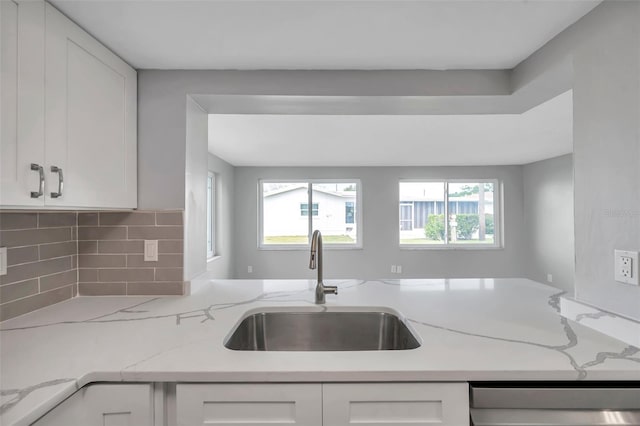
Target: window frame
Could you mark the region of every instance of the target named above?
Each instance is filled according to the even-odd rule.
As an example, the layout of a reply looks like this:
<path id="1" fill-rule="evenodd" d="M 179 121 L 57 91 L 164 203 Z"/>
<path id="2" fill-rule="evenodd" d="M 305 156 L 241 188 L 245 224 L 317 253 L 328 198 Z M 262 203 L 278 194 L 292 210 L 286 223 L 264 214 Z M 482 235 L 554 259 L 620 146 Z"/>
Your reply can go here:
<path id="1" fill-rule="evenodd" d="M 397 202 L 398 208 L 397 227 L 397 244 L 401 250 L 500 250 L 504 248 L 504 216 L 503 205 L 504 189 L 502 180 L 495 178 L 457 178 L 402 179 L 398 180 L 398 195 Z M 491 244 L 481 243 L 469 244 L 450 243 L 446 237 L 443 243 L 413 244 L 402 244 L 400 238 L 400 184 L 405 182 L 441 183 L 445 184 L 443 193 L 444 199 L 445 237 L 449 232 L 449 224 L 447 219 L 449 214 L 449 183 L 493 183 L 494 187 L 493 203 L 494 207 L 494 242 Z"/>
<path id="2" fill-rule="evenodd" d="M 306 216 L 308 219 L 308 235 L 309 243 L 305 244 L 264 244 L 264 222 L 263 189 L 264 183 L 306 183 L 307 185 L 333 183 L 355 183 L 356 187 L 356 199 L 355 212 L 356 238 L 357 240 L 355 244 L 333 244 L 324 242 L 323 247 L 326 250 L 359 250 L 363 248 L 363 220 L 362 197 L 362 184 L 361 179 L 355 178 L 334 178 L 328 179 L 316 178 L 282 179 L 262 178 L 258 179 L 257 198 L 258 207 L 257 212 L 258 231 L 257 234 L 257 247 L 261 250 L 308 250 L 312 234 L 314 230 L 313 225 L 313 214 Z M 313 206 L 312 191 L 308 191 L 307 205 Z"/>
<path id="3" fill-rule="evenodd" d="M 215 197 L 216 193 L 216 175 L 213 171 L 208 171 L 207 178 L 207 214 L 207 238 L 207 259 L 210 260 L 216 256 L 216 243 L 215 239 L 216 235 L 216 205 L 217 205 Z M 211 182 L 211 186 L 209 188 L 209 182 Z M 209 241 L 211 241 L 211 246 L 209 246 Z"/>

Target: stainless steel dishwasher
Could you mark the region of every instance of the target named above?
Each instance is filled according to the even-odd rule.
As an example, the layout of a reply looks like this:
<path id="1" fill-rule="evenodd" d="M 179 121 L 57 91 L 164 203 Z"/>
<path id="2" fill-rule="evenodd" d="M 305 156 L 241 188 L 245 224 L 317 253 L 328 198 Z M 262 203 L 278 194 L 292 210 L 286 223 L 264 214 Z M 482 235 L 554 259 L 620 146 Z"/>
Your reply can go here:
<path id="1" fill-rule="evenodd" d="M 635 382 L 607 383 L 592 382 L 588 383 L 494 383 L 470 384 L 471 422 L 472 426 L 567 426 L 640 425 L 640 383 Z"/>

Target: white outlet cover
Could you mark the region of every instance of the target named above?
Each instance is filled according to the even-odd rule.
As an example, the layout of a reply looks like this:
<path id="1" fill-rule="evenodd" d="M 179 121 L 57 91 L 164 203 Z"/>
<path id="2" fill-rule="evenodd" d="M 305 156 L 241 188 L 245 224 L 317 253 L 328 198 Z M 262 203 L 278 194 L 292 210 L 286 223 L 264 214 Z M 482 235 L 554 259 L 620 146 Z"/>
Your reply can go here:
<path id="1" fill-rule="evenodd" d="M 614 253 L 614 277 L 615 281 L 627 284 L 639 285 L 639 252 L 635 251 L 615 250 Z M 631 259 L 631 265 L 625 265 L 625 259 Z M 624 270 L 630 270 L 630 274 L 623 273 Z"/>
<path id="2" fill-rule="evenodd" d="M 144 240 L 144 261 L 154 262 L 158 262 L 158 240 Z"/>

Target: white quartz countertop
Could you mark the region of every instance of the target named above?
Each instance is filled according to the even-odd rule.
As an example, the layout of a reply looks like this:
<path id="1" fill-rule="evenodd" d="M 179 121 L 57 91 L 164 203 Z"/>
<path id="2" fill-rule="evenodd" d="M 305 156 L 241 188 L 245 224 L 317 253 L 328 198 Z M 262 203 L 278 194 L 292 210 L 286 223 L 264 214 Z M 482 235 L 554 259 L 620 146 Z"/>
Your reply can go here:
<path id="1" fill-rule="evenodd" d="M 95 381 L 247 382 L 256 381 L 286 382 L 379 381 L 609 380 L 640 380 L 640 350 L 561 317 L 558 313 L 560 290 L 525 279 L 413 279 L 375 281 L 327 280 L 327 284 L 338 285 L 339 295 L 327 295 L 327 305 L 314 305 L 314 282 L 309 280 L 213 280 L 187 297 L 79 297 L 0 324 L 0 425 L 28 424 L 81 387 Z M 259 309 L 349 309 L 366 310 L 371 307 L 379 307 L 398 312 L 416 333 L 423 344 L 418 349 L 397 351 L 325 352 L 267 352 L 233 351 L 222 346 L 225 338 L 248 311 Z"/>

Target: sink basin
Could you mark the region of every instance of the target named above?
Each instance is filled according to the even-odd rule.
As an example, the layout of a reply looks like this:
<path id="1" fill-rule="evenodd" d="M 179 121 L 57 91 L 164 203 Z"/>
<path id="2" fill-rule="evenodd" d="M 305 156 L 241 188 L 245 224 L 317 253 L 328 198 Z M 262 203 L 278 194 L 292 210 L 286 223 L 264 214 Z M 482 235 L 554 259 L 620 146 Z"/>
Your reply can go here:
<path id="1" fill-rule="evenodd" d="M 242 320 L 225 342 L 225 347 L 233 350 L 254 351 L 360 351 L 405 350 L 418 348 L 420 344 L 404 322 L 397 315 L 380 311 L 331 311 L 321 312 L 279 311 L 277 312 L 259 312 L 249 315 Z"/>

